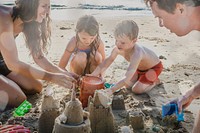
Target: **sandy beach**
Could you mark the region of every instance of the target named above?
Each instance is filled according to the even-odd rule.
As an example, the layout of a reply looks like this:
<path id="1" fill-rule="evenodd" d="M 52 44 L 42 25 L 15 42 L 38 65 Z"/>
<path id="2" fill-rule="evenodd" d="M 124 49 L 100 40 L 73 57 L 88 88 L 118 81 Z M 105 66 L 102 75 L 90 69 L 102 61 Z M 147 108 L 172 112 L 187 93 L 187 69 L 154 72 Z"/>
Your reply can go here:
<path id="1" fill-rule="evenodd" d="M 153 88 L 153 90 L 143 95 L 135 95 L 131 93 L 124 93 L 126 106 L 127 111 L 131 111 L 135 108 L 143 110 L 145 108 L 155 109 L 161 112 L 161 106 L 170 100 L 178 97 L 183 94 L 192 86 L 199 82 L 200 76 L 200 48 L 199 44 L 200 38 L 199 33 L 194 32 L 184 37 L 178 37 L 166 29 L 159 27 L 158 20 L 151 16 L 140 16 L 128 15 L 126 16 L 118 16 L 96 17 L 100 26 L 100 36 L 105 44 L 106 56 L 108 56 L 114 46 L 115 39 L 114 41 L 113 31 L 116 24 L 121 20 L 130 19 L 135 21 L 139 27 L 139 33 L 138 44 L 142 45 L 153 50 L 160 58 L 164 66 L 164 70 L 160 76 L 161 84 Z M 68 20 L 52 20 L 52 43 L 47 56 L 53 63 L 58 64 L 67 44 L 71 37 L 75 35 L 75 30 L 76 20 L 72 19 Z M 20 123 L 24 123 L 24 125 L 29 127 L 33 131 L 38 132 L 38 121 L 43 93 L 32 96 L 28 96 L 28 100 L 33 104 L 33 107 L 29 113 L 23 118 L 21 118 Z M 127 61 L 121 57 L 117 57 L 117 59 L 106 72 L 105 76 L 106 82 L 114 83 L 118 81 L 123 77 L 128 65 Z M 200 99 L 195 99 L 189 107 L 185 111 L 184 109 L 185 121 L 181 123 L 188 133 L 191 131 L 196 114 L 200 109 Z M 22 36 L 20 35 L 17 39 L 17 45 L 19 52 L 20 59 L 31 64 L 35 65 L 32 60 L 24 43 Z M 57 100 L 62 101 L 70 92 L 68 88 L 65 88 L 45 82 L 44 85 L 44 89 L 47 87 L 52 87 L 54 91 L 54 95 Z M 8 123 L 12 123 L 19 120 L 12 118 L 12 109 L 0 114 L 0 120 L 3 124 Z M 145 127 L 150 128 L 154 123 L 145 118 Z M 129 106 L 137 101 L 144 106 Z M 121 126 L 126 126 L 124 123 L 118 124 Z M 155 103 L 150 105 L 144 103 L 151 103 Z M 131 96 L 133 100 L 128 100 Z"/>

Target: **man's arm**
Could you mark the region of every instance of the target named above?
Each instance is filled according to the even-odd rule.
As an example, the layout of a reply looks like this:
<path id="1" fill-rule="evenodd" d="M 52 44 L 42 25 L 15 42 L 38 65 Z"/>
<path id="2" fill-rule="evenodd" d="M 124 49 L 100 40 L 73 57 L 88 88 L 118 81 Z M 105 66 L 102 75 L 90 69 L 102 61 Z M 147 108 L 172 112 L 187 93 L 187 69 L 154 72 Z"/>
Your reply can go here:
<path id="1" fill-rule="evenodd" d="M 192 95 L 193 99 L 195 99 L 199 97 L 200 97 L 200 83 L 198 83 L 198 84 L 194 86 L 191 90 L 192 90 L 191 93 L 192 91 L 191 97 Z"/>
<path id="2" fill-rule="evenodd" d="M 192 133 L 198 133 L 200 128 L 200 111 L 199 109 L 199 114 L 198 112 L 196 119 L 195 117 L 195 121 Z"/>

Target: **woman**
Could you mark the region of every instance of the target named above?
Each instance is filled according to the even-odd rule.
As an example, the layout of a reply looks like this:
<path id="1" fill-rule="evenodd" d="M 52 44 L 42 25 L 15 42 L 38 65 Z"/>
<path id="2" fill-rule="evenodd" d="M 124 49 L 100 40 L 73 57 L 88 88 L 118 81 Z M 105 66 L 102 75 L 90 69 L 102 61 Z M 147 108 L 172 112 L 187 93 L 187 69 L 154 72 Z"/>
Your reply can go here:
<path id="1" fill-rule="evenodd" d="M 51 35 L 49 23 L 50 23 L 49 13 L 50 9 L 50 0 L 16 0 L 16 5 L 13 7 L 8 7 L 0 5 L 0 68 L 0 97 L 4 97 L 4 99 L 0 99 L 0 110 L 3 110 L 7 105 L 16 106 L 23 102 L 26 98 L 25 94 L 32 94 L 41 92 L 42 88 L 42 85 L 37 79 L 49 81 L 65 87 L 70 88 L 73 81 L 75 81 L 71 74 L 61 69 L 50 62 L 44 57 L 43 51 L 46 52 L 46 47 L 50 39 L 50 35 Z M 25 41 L 36 64 L 40 66 L 43 69 L 38 69 L 19 60 L 15 41 L 15 37 L 22 32 L 25 36 Z"/>

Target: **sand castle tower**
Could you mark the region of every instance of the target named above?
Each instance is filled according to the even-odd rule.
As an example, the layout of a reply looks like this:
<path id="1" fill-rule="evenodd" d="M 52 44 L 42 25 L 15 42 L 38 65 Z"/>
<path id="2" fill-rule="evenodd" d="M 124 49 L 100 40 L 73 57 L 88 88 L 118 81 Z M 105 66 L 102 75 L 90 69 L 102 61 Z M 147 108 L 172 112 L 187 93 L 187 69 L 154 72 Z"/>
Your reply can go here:
<path id="1" fill-rule="evenodd" d="M 90 122 L 89 117 L 89 113 L 83 111 L 82 104 L 76 97 L 75 86 L 72 93 L 71 99 L 70 101 L 66 103 L 66 106 L 64 112 L 59 116 L 55 119 L 55 123 L 53 131 L 53 133 L 91 133 Z"/>
<path id="2" fill-rule="evenodd" d="M 114 133 L 115 131 L 114 120 L 114 116 L 112 112 L 111 106 L 104 107 L 100 101 L 98 94 L 98 91 L 95 91 L 94 98 L 90 97 L 89 98 L 89 107 L 90 119 L 91 123 L 92 133 Z"/>
<path id="3" fill-rule="evenodd" d="M 39 133 L 52 133 L 53 128 L 55 119 L 57 118 L 55 117 L 58 117 L 60 113 L 59 108 L 59 101 L 55 100 L 53 97 L 53 92 L 52 88 L 47 88 L 45 91 L 45 92 L 42 103 L 41 109 L 41 113 L 39 117 Z"/>

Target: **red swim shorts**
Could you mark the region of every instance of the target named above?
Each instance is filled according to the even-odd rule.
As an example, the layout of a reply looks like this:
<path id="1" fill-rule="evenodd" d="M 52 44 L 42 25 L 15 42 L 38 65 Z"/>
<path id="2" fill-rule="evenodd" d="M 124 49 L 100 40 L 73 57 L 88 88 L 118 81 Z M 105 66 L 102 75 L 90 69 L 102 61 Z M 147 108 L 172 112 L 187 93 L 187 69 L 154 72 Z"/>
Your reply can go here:
<path id="1" fill-rule="evenodd" d="M 163 70 L 163 66 L 161 62 L 158 63 L 158 64 L 151 68 L 147 70 L 143 70 L 145 71 L 138 70 L 136 71 L 138 75 L 138 81 L 142 82 L 140 83 L 149 84 L 153 84 L 158 78 L 158 77 L 162 71 Z"/>

